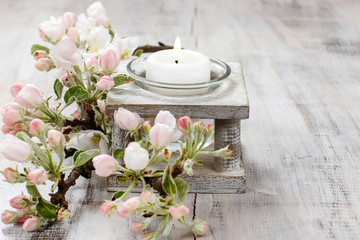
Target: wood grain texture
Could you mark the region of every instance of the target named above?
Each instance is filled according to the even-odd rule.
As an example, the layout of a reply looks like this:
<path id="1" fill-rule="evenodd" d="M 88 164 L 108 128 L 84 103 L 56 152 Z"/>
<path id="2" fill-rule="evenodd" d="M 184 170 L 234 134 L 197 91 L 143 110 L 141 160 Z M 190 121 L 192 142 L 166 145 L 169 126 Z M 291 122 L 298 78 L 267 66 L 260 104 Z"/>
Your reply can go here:
<path id="1" fill-rule="evenodd" d="M 228 63 L 232 70 L 232 72 L 228 78 L 224 80 L 222 84 L 216 89 L 210 93 L 190 96 L 167 96 L 145 90 L 139 87 L 133 82 L 118 86 L 109 93 L 106 107 L 108 114 L 111 114 L 121 106 L 131 111 L 139 113 L 143 117 L 154 117 L 161 110 L 167 110 L 177 117 L 181 117 L 185 115 L 197 119 L 201 118 L 212 119 L 247 119 L 249 116 L 249 102 L 244 79 L 240 63 Z"/>
<path id="2" fill-rule="evenodd" d="M 203 239 L 246 239 L 358 239 L 360 234 L 360 161 L 360 94 L 360 6 L 357 0 L 315 0 L 311 1 L 267 0 L 222 0 L 147 1 L 103 0 L 114 29 L 121 35 L 138 35 L 142 45 L 147 43 L 156 44 L 159 40 L 171 45 L 176 35 L 180 35 L 185 48 L 197 50 L 211 57 L 230 62 L 242 62 L 251 107 L 250 112 L 251 118 L 242 122 L 241 135 L 243 161 L 246 167 L 247 187 L 254 191 L 243 194 L 224 194 L 190 195 L 186 204 L 190 207 L 195 203 L 195 217 L 206 219 L 209 223 L 209 232 Z M 35 82 L 49 95 L 53 79 L 51 73 L 45 74 L 37 71 L 28 50 L 33 42 L 41 42 L 36 31 L 39 23 L 50 15 L 59 16 L 66 11 L 83 12 L 91 0 L 79 1 L 0 0 L 1 84 L 0 104 L 4 104 L 12 99 L 7 89 L 16 81 Z M 90 181 L 79 179 L 76 187 L 68 193 L 73 219 L 54 224 L 34 233 L 25 233 L 19 227 L 7 226 L 0 222 L 0 239 L 140 239 L 129 227 L 128 220 L 115 216 L 109 219 L 100 217 L 98 208 L 104 199 L 112 195 L 106 191 L 105 179 L 95 178 Z M 8 199 L 25 189 L 19 186 L 0 183 L 0 211 L 8 208 Z M 194 239 L 187 230 L 177 225 L 169 239 Z M 3 158 L 0 162 L 1 170 L 10 163 Z"/>

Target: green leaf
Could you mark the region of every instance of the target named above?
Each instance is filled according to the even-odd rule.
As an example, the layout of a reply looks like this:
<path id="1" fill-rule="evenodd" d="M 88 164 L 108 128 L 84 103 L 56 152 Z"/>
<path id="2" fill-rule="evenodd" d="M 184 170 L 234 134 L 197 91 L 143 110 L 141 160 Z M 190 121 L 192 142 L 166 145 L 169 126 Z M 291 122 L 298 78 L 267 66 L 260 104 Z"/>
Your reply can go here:
<path id="1" fill-rule="evenodd" d="M 164 191 L 170 195 L 175 195 L 177 191 L 176 185 L 170 171 L 170 166 L 168 165 L 165 170 L 164 172 L 162 184 Z"/>
<path id="2" fill-rule="evenodd" d="M 114 80 L 115 85 L 113 86 L 115 87 L 120 85 L 123 84 L 133 81 L 133 78 L 130 77 L 125 74 L 119 74 L 117 75 L 113 78 Z"/>
<path id="3" fill-rule="evenodd" d="M 113 201 L 121 197 L 125 192 L 126 191 L 117 191 L 119 192 L 115 192 L 112 197 L 111 200 Z"/>
<path id="4" fill-rule="evenodd" d="M 32 55 L 35 51 L 40 50 L 44 50 L 48 55 L 50 50 L 50 49 L 44 46 L 37 44 L 33 44 L 35 45 L 32 45 L 31 49 L 31 53 Z"/>
<path id="5" fill-rule="evenodd" d="M 165 226 L 165 228 L 162 234 L 164 238 L 167 238 L 171 231 L 173 224 L 172 220 L 170 219 L 168 220 L 167 221 L 167 222 Z M 168 214 L 167 216 L 169 216 Z"/>
<path id="6" fill-rule="evenodd" d="M 132 55 L 139 57 L 141 56 L 144 50 L 143 49 L 139 49 Z"/>
<path id="7" fill-rule="evenodd" d="M 67 90 L 64 96 L 64 100 L 66 104 L 70 104 L 72 102 L 76 100 L 76 101 L 80 102 L 88 98 L 89 98 L 89 96 L 87 92 L 80 86 L 77 85 L 72 87 Z"/>
<path id="8" fill-rule="evenodd" d="M 37 200 L 38 202 L 36 205 L 36 209 L 39 215 L 43 217 L 48 219 L 52 219 L 57 218 L 57 213 L 58 207 L 54 205 L 49 202 L 44 200 L 40 197 L 39 196 Z"/>
<path id="9" fill-rule="evenodd" d="M 158 177 L 163 176 L 164 171 L 162 170 L 157 170 L 151 173 L 143 176 L 146 177 Z"/>
<path id="10" fill-rule="evenodd" d="M 91 149 L 93 150 L 89 150 L 81 152 L 77 155 L 75 160 L 74 161 L 74 166 L 76 167 L 80 166 L 84 164 L 91 159 L 97 155 L 100 151 L 101 150 L 95 149 Z"/>
<path id="11" fill-rule="evenodd" d="M 125 150 L 121 149 L 116 149 L 113 154 L 113 157 L 117 159 L 123 158 L 125 153 Z"/>
<path id="12" fill-rule="evenodd" d="M 188 183 L 187 185 L 186 181 L 179 177 L 178 177 L 174 179 L 177 188 L 178 194 L 178 200 L 180 203 L 184 201 L 186 197 L 189 190 Z"/>
<path id="13" fill-rule="evenodd" d="M 53 87 L 55 93 L 57 97 L 56 101 L 57 100 L 59 100 L 62 96 L 63 86 L 61 82 L 57 79 L 56 80 Z"/>
<path id="14" fill-rule="evenodd" d="M 37 186 L 32 183 L 28 182 L 26 185 L 26 188 L 28 192 L 32 197 L 36 199 L 36 198 L 41 197 L 41 196 L 37 188 Z"/>
<path id="15" fill-rule="evenodd" d="M 86 151 L 87 150 L 79 150 L 75 152 L 73 156 L 73 161 L 75 164 L 76 159 L 78 158 L 79 154 Z"/>

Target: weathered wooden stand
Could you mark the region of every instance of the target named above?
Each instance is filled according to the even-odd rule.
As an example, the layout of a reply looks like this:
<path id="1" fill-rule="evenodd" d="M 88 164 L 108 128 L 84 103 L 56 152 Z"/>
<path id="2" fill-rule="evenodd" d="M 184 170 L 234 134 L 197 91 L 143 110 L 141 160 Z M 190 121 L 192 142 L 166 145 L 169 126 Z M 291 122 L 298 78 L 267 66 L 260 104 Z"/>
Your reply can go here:
<path id="1" fill-rule="evenodd" d="M 215 119 L 215 127 L 214 148 L 218 149 L 228 145 L 233 152 L 232 157 L 227 159 L 208 157 L 202 159 L 204 167 L 194 167 L 194 176 L 189 176 L 185 174 L 180 175 L 189 183 L 190 192 L 203 193 L 244 193 L 246 183 L 244 165 L 241 154 L 241 120 L 249 118 L 249 103 L 242 71 L 240 63 L 228 63 L 232 70 L 231 76 L 224 80 L 220 87 L 209 93 L 201 95 L 187 96 L 163 96 L 143 89 L 137 86 L 133 83 L 122 85 L 114 89 L 109 93 L 106 105 L 108 114 L 113 114 L 119 107 L 123 107 L 131 111 L 139 113 L 144 118 L 154 118 L 160 110 L 169 110 L 175 117 L 188 116 L 194 119 Z M 128 143 L 125 139 L 125 131 L 121 130 L 114 123 L 113 136 L 113 147 L 124 149 Z M 126 187 L 126 183 L 119 183 L 115 174 L 108 178 L 108 191 L 117 191 L 122 187 Z M 137 191 L 141 191 L 140 187 Z"/>

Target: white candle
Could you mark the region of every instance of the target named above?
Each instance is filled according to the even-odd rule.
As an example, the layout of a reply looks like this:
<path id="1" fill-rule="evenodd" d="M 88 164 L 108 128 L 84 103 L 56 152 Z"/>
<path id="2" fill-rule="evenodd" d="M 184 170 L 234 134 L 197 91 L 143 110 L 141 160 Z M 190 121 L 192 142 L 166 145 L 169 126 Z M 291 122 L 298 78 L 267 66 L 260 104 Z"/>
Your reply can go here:
<path id="1" fill-rule="evenodd" d="M 159 51 L 154 53 L 149 56 L 146 62 L 146 77 L 147 79 L 159 82 L 175 84 L 191 84 L 205 82 L 210 81 L 210 60 L 204 55 L 194 51 L 188 50 L 182 50 L 178 43 L 179 43 L 178 37 L 174 45 L 174 49 L 165 50 Z"/>

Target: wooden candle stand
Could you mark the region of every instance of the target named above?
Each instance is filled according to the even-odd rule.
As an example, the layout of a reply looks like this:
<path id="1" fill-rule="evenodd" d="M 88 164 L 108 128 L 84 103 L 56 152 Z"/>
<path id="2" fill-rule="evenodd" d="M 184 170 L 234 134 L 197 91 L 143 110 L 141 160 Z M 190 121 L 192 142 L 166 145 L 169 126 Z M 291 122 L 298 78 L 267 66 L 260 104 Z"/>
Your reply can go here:
<path id="1" fill-rule="evenodd" d="M 241 154 L 241 120 L 249 118 L 249 103 L 244 79 L 240 63 L 228 63 L 232 70 L 230 76 L 215 90 L 206 94 L 189 96 L 163 96 L 143 89 L 132 83 L 125 84 L 113 89 L 108 95 L 106 106 L 107 113 L 113 115 L 114 111 L 121 107 L 140 114 L 144 118 L 154 118 L 160 110 L 169 110 L 175 117 L 188 116 L 194 119 L 214 119 L 215 125 L 214 148 L 219 149 L 228 145 L 233 152 L 232 157 L 227 159 L 210 157 L 208 156 L 200 158 L 205 166 L 202 167 L 194 166 L 194 176 L 189 176 L 184 172 L 181 176 L 189 183 L 190 192 L 199 193 L 244 193 L 246 182 L 244 167 Z M 127 146 L 126 131 L 119 129 L 114 123 L 113 134 L 113 149 L 119 148 L 123 149 Z M 113 175 L 107 178 L 108 191 L 118 191 L 119 189 L 127 187 L 127 183 L 121 183 L 117 181 L 117 175 Z M 133 190 L 141 192 L 141 183 L 138 187 Z"/>

